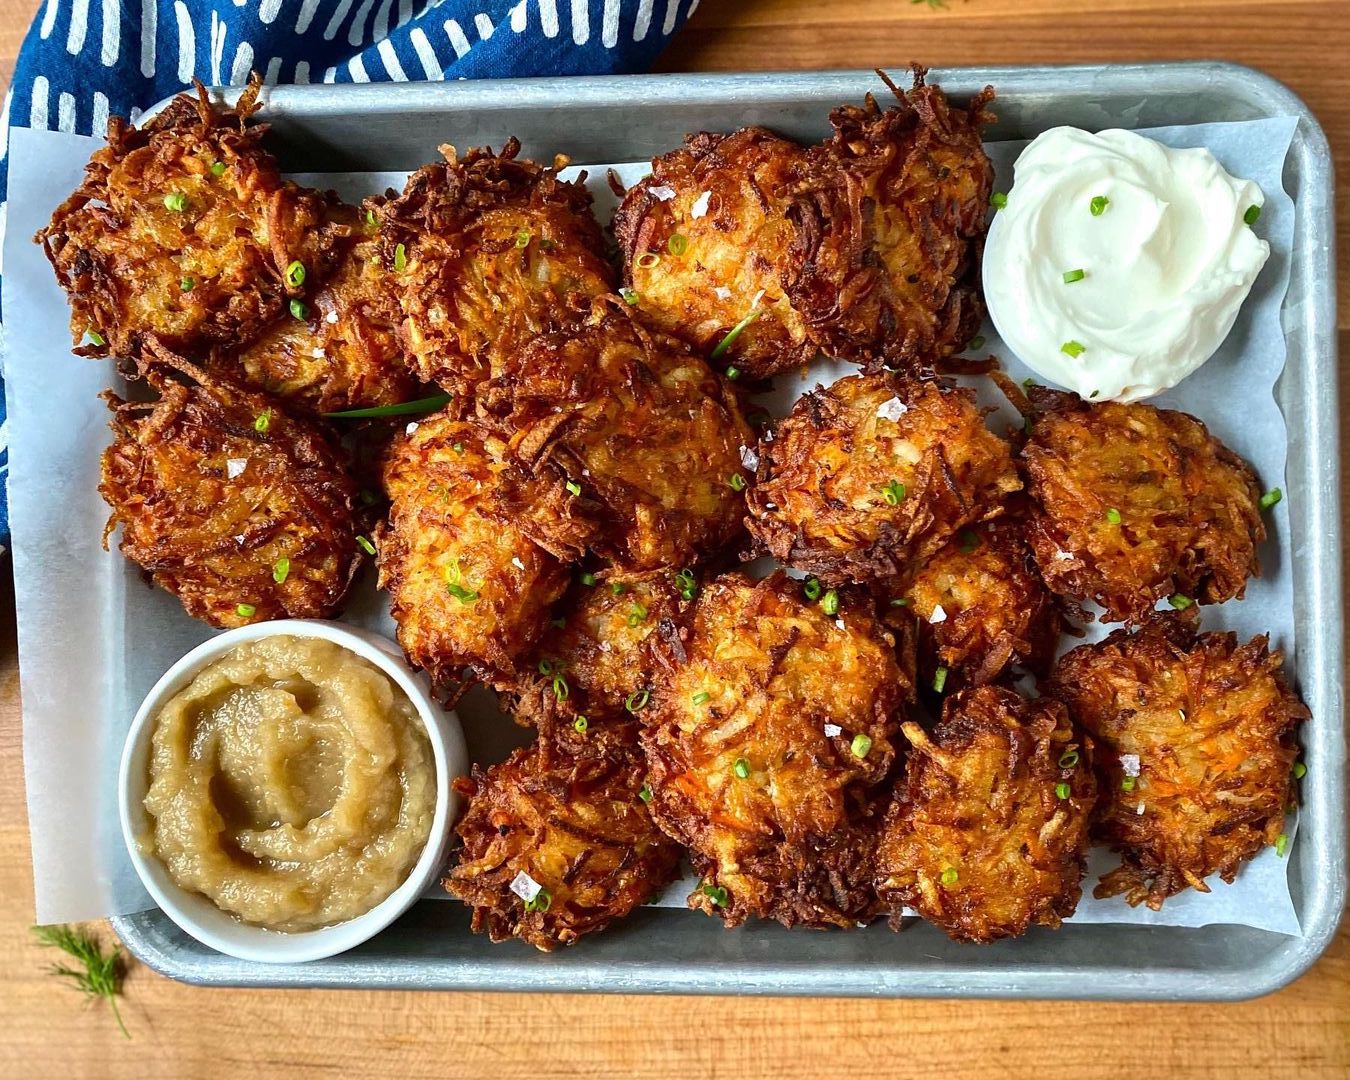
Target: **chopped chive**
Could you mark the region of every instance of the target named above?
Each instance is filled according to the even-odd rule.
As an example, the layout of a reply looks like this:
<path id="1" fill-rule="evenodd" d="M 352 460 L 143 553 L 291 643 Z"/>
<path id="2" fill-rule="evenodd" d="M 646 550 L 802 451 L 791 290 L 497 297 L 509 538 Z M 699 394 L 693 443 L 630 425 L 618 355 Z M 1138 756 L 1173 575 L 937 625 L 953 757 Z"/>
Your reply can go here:
<path id="1" fill-rule="evenodd" d="M 580 496 L 582 489 L 581 485 L 579 482 L 569 479 L 565 485 L 567 491 L 574 496 Z"/>
<path id="2" fill-rule="evenodd" d="M 277 559 L 273 567 L 273 579 L 278 584 L 284 583 L 287 579 L 290 569 L 290 559 L 284 556 Z"/>
<path id="3" fill-rule="evenodd" d="M 863 733 L 858 733 L 853 738 L 850 744 L 850 751 L 855 758 L 862 759 L 866 758 L 873 744 L 873 740 L 867 735 Z"/>
<path id="4" fill-rule="evenodd" d="M 264 434 L 268 432 L 273 412 L 271 408 L 266 408 L 255 418 L 254 425 L 255 431 Z"/>
<path id="5" fill-rule="evenodd" d="M 693 695 L 691 699 L 691 703 L 696 706 L 704 704 L 709 700 L 711 695 L 704 690 Z"/>
<path id="6" fill-rule="evenodd" d="M 455 453 L 461 455 L 464 453 L 464 447 L 462 442 L 457 441 L 452 444 L 452 448 Z"/>
<path id="7" fill-rule="evenodd" d="M 1287 834 L 1280 834 L 1275 843 L 1275 850 L 1277 857 L 1283 858 L 1287 852 L 1289 844 L 1289 838 Z"/>
<path id="8" fill-rule="evenodd" d="M 557 629 L 563 629 L 566 625 L 566 618 L 561 616 L 550 619 L 550 625 Z"/>
<path id="9" fill-rule="evenodd" d="M 749 777 L 751 769 L 747 760 L 743 757 L 737 759 L 733 767 L 733 772 L 735 776 L 741 779 L 745 779 Z"/>
<path id="10" fill-rule="evenodd" d="M 804 596 L 810 601 L 814 602 L 820 598 L 822 591 L 822 586 L 820 582 L 817 578 L 812 577 L 807 579 L 803 587 Z"/>
<path id="11" fill-rule="evenodd" d="M 634 290 L 630 288 L 625 288 L 620 290 L 620 296 L 629 306 L 636 306 L 639 302 L 640 298 L 638 293 Z"/>
<path id="12" fill-rule="evenodd" d="M 1122 518 L 1120 511 L 1116 508 L 1112 507 L 1107 509 L 1105 513 L 1105 518 L 1108 523 L 1115 525 L 1121 524 Z"/>
<path id="13" fill-rule="evenodd" d="M 226 171 L 227 165 L 222 161 L 216 161 L 211 165 L 210 170 L 211 174 L 215 177 L 220 177 Z"/>
<path id="14" fill-rule="evenodd" d="M 1183 594 L 1178 593 L 1172 595 L 1169 599 L 1169 603 L 1172 608 L 1179 611 L 1189 608 L 1195 602 L 1191 599 Z"/>
<path id="15" fill-rule="evenodd" d="M 168 209 L 175 212 L 181 212 L 185 210 L 187 205 L 187 197 L 183 194 L 178 192 L 174 192 L 164 196 L 163 205 Z"/>
<path id="16" fill-rule="evenodd" d="M 947 886 L 954 885 L 957 881 L 959 876 L 957 871 L 954 867 L 948 866 L 942 872 L 940 879 L 942 885 Z"/>
<path id="17" fill-rule="evenodd" d="M 582 585 L 590 587 L 595 585 L 597 580 L 596 576 L 590 572 L 583 572 L 580 576 L 579 580 Z"/>
<path id="18" fill-rule="evenodd" d="M 907 494 L 906 485 L 893 478 L 881 490 L 887 505 L 896 506 L 906 498 Z"/>
<path id="19" fill-rule="evenodd" d="M 406 244 L 400 243 L 395 246 L 393 265 L 396 272 L 402 273 L 406 269 L 407 261 Z"/>
<path id="20" fill-rule="evenodd" d="M 1063 273 L 1062 279 L 1065 284 L 1074 283 L 1082 280 L 1086 277 L 1084 269 L 1074 269 Z"/>
<path id="21" fill-rule="evenodd" d="M 610 588 L 613 595 L 617 596 L 622 594 L 626 590 L 626 586 L 624 583 L 615 581 L 610 584 Z"/>
<path id="22" fill-rule="evenodd" d="M 1089 395 L 1089 399 L 1096 399 L 1100 394 L 1100 389 L 1093 389 Z"/>
<path id="23" fill-rule="evenodd" d="M 541 887 L 533 899 L 525 902 L 524 907 L 526 912 L 533 912 L 544 913 L 548 911 L 551 905 L 551 893 L 546 889 Z"/>
<path id="24" fill-rule="evenodd" d="M 246 618 L 250 618 L 256 614 L 256 606 L 252 604 L 241 603 L 236 606 L 236 613 L 241 617 Z"/>
<path id="25" fill-rule="evenodd" d="M 933 691 L 937 693 L 942 693 L 945 686 L 948 674 L 948 668 L 940 666 L 935 670 L 932 686 Z"/>
<path id="26" fill-rule="evenodd" d="M 1136 778 L 1132 776 L 1122 776 L 1121 789 L 1127 792 L 1134 790 L 1136 783 Z"/>
<path id="27" fill-rule="evenodd" d="M 747 485 L 745 478 L 741 473 L 735 473 L 730 476 L 728 480 L 729 486 L 735 491 L 740 492 L 744 490 Z"/>
<path id="28" fill-rule="evenodd" d="M 190 292 L 196 287 L 196 279 L 191 276 L 184 276 L 180 281 L 180 289 L 184 292 Z"/>
<path id="29" fill-rule="evenodd" d="M 527 248 L 532 238 L 531 232 L 525 228 L 520 228 L 515 235 L 515 244 L 516 248 L 521 249 Z"/>
<path id="30" fill-rule="evenodd" d="M 646 618 L 648 614 L 647 608 L 641 604 L 635 602 L 626 620 L 628 627 L 634 628 L 641 624 Z"/>
<path id="31" fill-rule="evenodd" d="M 419 399 L 384 406 L 347 410 L 321 414 L 326 418 L 352 419 L 373 418 L 408 415 L 430 412 L 439 409 L 450 401 L 454 395 L 443 393 Z M 463 453 L 463 445 L 457 442 L 454 447 L 457 453 Z"/>
<path id="32" fill-rule="evenodd" d="M 374 227 L 377 223 L 377 219 L 374 210 L 368 208 L 365 211 L 364 219 L 367 226 Z"/>
<path id="33" fill-rule="evenodd" d="M 292 298 L 289 302 L 289 309 L 290 313 L 295 319 L 303 321 L 307 320 L 309 312 L 307 307 L 301 300 Z"/>
<path id="34" fill-rule="evenodd" d="M 92 344 L 99 347 L 106 345 L 106 340 L 98 330 L 91 328 L 86 331 L 86 335 Z"/>
<path id="35" fill-rule="evenodd" d="M 698 590 L 697 581 L 692 571 L 686 568 L 677 573 L 674 580 L 682 598 L 686 600 L 692 600 L 697 596 Z"/>
<path id="36" fill-rule="evenodd" d="M 1267 510 L 1279 503 L 1283 499 L 1283 494 L 1281 488 L 1274 488 L 1262 495 L 1259 501 L 1259 505 L 1262 510 Z"/>
<path id="37" fill-rule="evenodd" d="M 1301 762 L 1296 762 L 1292 769 L 1292 775 L 1294 779 L 1301 779 L 1306 775 L 1307 769 L 1305 764 Z"/>
<path id="38" fill-rule="evenodd" d="M 376 548 L 369 539 L 359 534 L 356 538 L 357 545 L 368 555 L 372 556 L 376 555 Z"/>
<path id="39" fill-rule="evenodd" d="M 1105 196 L 1099 195 L 1092 198 L 1089 205 L 1091 215 L 1095 217 L 1100 217 L 1110 204 L 1110 199 Z"/>
<path id="40" fill-rule="evenodd" d="M 588 728 L 588 720 L 586 716 L 582 715 L 578 715 L 574 720 L 573 727 L 576 732 L 584 735 Z"/>
<path id="41" fill-rule="evenodd" d="M 1055 789 L 1055 793 L 1058 798 L 1062 800 L 1067 800 L 1071 794 L 1071 788 L 1068 783 L 1062 782 L 1056 785 Z"/>
<path id="42" fill-rule="evenodd" d="M 994 192 L 990 198 L 990 205 L 999 210 L 1006 208 L 1008 202 L 1008 198 L 1006 194 L 1001 192 Z"/>
<path id="43" fill-rule="evenodd" d="M 1059 759 L 1058 764 L 1061 769 L 1070 769 L 1076 766 L 1080 759 L 1080 755 L 1076 749 L 1068 749 Z"/>
<path id="44" fill-rule="evenodd" d="M 643 269 L 651 269 L 658 265 L 661 257 L 655 252 L 648 251 L 637 257 L 636 264 Z"/>
<path id="45" fill-rule="evenodd" d="M 688 249 L 688 241 L 687 237 L 679 233 L 674 233 L 668 238 L 667 247 L 671 254 L 678 257 L 683 255 Z"/>
<path id="46" fill-rule="evenodd" d="M 910 598 L 906 597 L 899 597 L 890 600 L 890 606 L 903 608 L 909 606 L 910 602 Z"/>
<path id="47" fill-rule="evenodd" d="M 650 702 L 650 691 L 646 689 L 641 689 L 630 694 L 625 701 L 625 709 L 631 713 L 636 713 L 642 710 Z"/>
<path id="48" fill-rule="evenodd" d="M 536 666 L 540 674 L 547 676 L 551 676 L 554 671 L 554 664 L 552 660 L 548 658 L 541 658 Z"/>
<path id="49" fill-rule="evenodd" d="M 734 381 L 740 377 L 741 373 L 740 369 L 733 364 L 725 369 L 725 377 L 730 380 Z"/>
<path id="50" fill-rule="evenodd" d="M 287 284 L 293 287 L 299 287 L 304 283 L 306 276 L 306 270 L 302 262 L 295 260 L 290 263 L 286 270 L 285 276 Z"/>
<path id="51" fill-rule="evenodd" d="M 475 602 L 479 597 L 478 591 L 468 589 L 457 583 L 447 583 L 446 588 L 447 592 L 465 605 Z"/>
<path id="52" fill-rule="evenodd" d="M 761 310 L 756 308 L 742 318 L 721 340 L 710 355 L 710 360 L 716 360 L 727 351 L 744 330 L 760 316 Z"/>
<path id="53" fill-rule="evenodd" d="M 723 907 L 728 903 L 728 894 L 726 889 L 710 884 L 705 884 L 701 886 L 700 891 L 711 900 L 714 906 Z"/>
<path id="54" fill-rule="evenodd" d="M 1243 218 L 1244 223 L 1250 226 L 1254 225 L 1261 215 L 1261 207 L 1253 203 L 1244 213 Z"/>
<path id="55" fill-rule="evenodd" d="M 1081 343 L 1075 340 L 1069 340 L 1062 344 L 1060 351 L 1074 359 L 1086 351 L 1086 347 Z"/>
<path id="56" fill-rule="evenodd" d="M 649 784 L 644 781 L 638 792 L 639 799 L 645 803 L 650 803 L 652 796 L 652 791 Z"/>
<path id="57" fill-rule="evenodd" d="M 960 533 L 959 551 L 963 554 L 972 554 L 980 545 L 980 538 L 974 530 L 966 529 Z"/>
<path id="58" fill-rule="evenodd" d="M 823 595 L 820 602 L 822 611 L 828 616 L 834 617 L 838 614 L 840 607 L 840 602 L 838 592 L 834 589 L 829 589 Z"/>
<path id="59" fill-rule="evenodd" d="M 554 673 L 552 680 L 552 690 L 556 699 L 560 701 L 566 700 L 570 693 L 570 687 L 560 670 Z"/>
<path id="60" fill-rule="evenodd" d="M 986 341 L 985 337 L 982 335 L 977 335 L 971 339 L 966 348 L 969 351 L 977 350 L 983 347 Z"/>

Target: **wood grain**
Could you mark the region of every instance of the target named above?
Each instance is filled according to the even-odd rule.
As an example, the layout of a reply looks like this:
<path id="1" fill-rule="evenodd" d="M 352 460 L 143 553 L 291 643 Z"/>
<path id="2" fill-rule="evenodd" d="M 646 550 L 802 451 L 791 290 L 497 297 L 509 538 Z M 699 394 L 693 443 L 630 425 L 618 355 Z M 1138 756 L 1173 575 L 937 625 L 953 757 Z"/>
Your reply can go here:
<path id="1" fill-rule="evenodd" d="M 1345 929 L 1315 970 L 1289 988 L 1263 1000 L 1226 1007 L 987 1002 L 854 1001 L 204 990 L 178 985 L 133 965 L 122 1006 L 134 1040 L 123 1042 L 109 1017 L 42 972 L 50 957 L 31 943 L 31 871 L 24 807 L 11 584 L 6 563 L 0 588 L 0 1076 L 148 1077 L 325 1076 L 544 1078 L 583 1075 L 599 1080 L 662 1076 L 884 1077 L 964 1078 L 1019 1076 L 1118 1078 L 1143 1069 L 1158 1077 L 1344 1077 L 1350 1074 L 1350 930 Z M 1262 67 L 1289 83 L 1315 110 L 1328 130 L 1341 175 L 1350 175 L 1350 30 L 1344 3 L 1273 3 L 1262 0 L 954 0 L 941 11 L 902 0 L 704 0 L 692 24 L 661 61 L 665 70 L 842 67 L 903 64 L 913 57 L 940 64 L 1187 58 L 1229 58 Z M 34 5 L 30 0 L 0 0 L 0 73 L 8 74 Z M 1338 222 L 1342 328 L 1350 311 L 1350 211 L 1341 199 Z M 1342 355 L 1350 355 L 1350 334 L 1342 334 Z"/>

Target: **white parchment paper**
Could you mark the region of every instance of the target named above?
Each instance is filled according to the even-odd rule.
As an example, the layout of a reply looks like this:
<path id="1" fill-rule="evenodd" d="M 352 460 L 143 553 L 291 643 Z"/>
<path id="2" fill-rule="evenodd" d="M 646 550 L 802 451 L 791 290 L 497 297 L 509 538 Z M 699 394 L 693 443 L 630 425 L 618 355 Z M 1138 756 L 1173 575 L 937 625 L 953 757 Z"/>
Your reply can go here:
<path id="1" fill-rule="evenodd" d="M 11 168 L 3 286 L 7 349 L 5 374 L 11 441 L 10 499 L 23 704 L 25 770 L 39 922 L 76 921 L 151 907 L 123 849 L 115 806 L 116 772 L 125 731 L 143 694 L 173 661 L 213 631 L 186 616 L 173 598 L 147 585 L 136 568 L 100 544 L 107 509 L 97 494 L 98 458 L 109 437 L 100 391 L 116 382 L 110 366 L 71 356 L 66 302 L 32 236 L 79 180 L 98 139 L 15 128 L 10 135 Z M 1271 244 L 1271 255 L 1227 342 L 1203 368 L 1154 403 L 1195 413 L 1225 443 L 1252 463 L 1265 487 L 1283 486 L 1287 433 L 1272 392 L 1286 359 L 1279 312 L 1288 282 L 1294 211 L 1280 178 L 1297 121 L 1290 118 L 1145 131 L 1171 146 L 1208 146 L 1230 172 L 1257 181 L 1267 198 L 1257 229 Z M 1159 913 L 1089 896 L 1097 875 L 1116 865 L 1109 852 L 1094 851 L 1075 921 L 1197 926 L 1215 923 L 1241 924 L 1291 935 L 1300 933 L 1286 878 L 1286 863 L 1267 848 L 1229 886 L 1211 877 L 1211 895 L 1187 892 L 1170 899 Z M 1294 645 L 1288 521 L 1283 502 L 1270 513 L 1271 538 L 1260 552 L 1264 576 L 1249 585 L 1246 599 L 1204 609 L 1204 628 L 1234 630 L 1244 638 L 1264 632 L 1291 657 Z M 499 716 L 489 694 L 475 690 L 459 706 L 471 753 L 477 761 L 497 761 L 526 734 Z M 822 360 L 803 376 L 782 376 L 766 404 L 781 415 L 801 392 L 854 370 Z M 386 604 L 368 573 L 357 585 L 345 619 L 393 635 Z M 296 177 L 353 198 L 403 182 L 402 173 Z M 988 146 L 1004 191 L 1022 142 Z M 600 219 L 607 220 L 616 201 L 603 180 L 606 166 L 588 168 Z M 987 345 L 1019 380 L 1027 374 L 986 326 Z M 661 906 L 683 907 L 692 879 L 668 889 Z M 647 172 L 645 162 L 614 166 L 630 184 Z M 1004 403 L 994 427 L 1015 421 Z M 1089 641 L 1109 628 L 1093 627 Z"/>

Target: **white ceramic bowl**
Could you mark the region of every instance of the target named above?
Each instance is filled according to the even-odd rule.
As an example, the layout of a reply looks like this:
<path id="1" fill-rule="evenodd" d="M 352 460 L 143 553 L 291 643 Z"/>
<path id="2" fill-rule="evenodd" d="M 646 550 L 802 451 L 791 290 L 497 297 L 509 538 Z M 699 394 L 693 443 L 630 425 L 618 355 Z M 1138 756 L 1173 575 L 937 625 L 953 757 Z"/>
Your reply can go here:
<path id="1" fill-rule="evenodd" d="M 467 773 L 467 753 L 458 716 L 436 704 L 425 677 L 414 672 L 391 641 L 360 629 L 324 621 L 282 620 L 258 623 L 224 632 L 188 652 L 161 677 L 140 705 L 130 727 L 120 763 L 118 797 L 122 833 L 132 861 L 144 885 L 162 910 L 184 931 L 211 948 L 240 959 L 266 963 L 292 963 L 328 957 L 348 950 L 376 935 L 408 909 L 440 873 L 459 800 L 451 785 L 452 778 Z M 159 858 L 141 853 L 136 840 L 151 827 L 143 805 L 148 785 L 148 762 L 155 718 L 167 700 L 186 686 L 202 668 L 239 644 L 281 634 L 332 641 L 378 667 L 408 695 L 423 722 L 433 751 L 437 789 L 433 821 L 426 847 L 404 883 L 374 909 L 349 921 L 313 931 L 284 933 L 246 924 L 217 907 L 208 898 L 177 886 Z"/>

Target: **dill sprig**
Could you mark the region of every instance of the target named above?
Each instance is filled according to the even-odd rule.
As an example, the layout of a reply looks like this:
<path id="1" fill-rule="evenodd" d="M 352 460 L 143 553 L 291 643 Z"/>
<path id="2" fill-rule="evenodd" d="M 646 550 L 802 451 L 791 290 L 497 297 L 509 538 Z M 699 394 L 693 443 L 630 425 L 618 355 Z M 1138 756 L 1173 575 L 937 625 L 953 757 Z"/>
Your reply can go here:
<path id="1" fill-rule="evenodd" d="M 106 953 L 93 933 L 66 925 L 34 926 L 34 933 L 42 945 L 59 949 L 77 961 L 79 966 L 74 967 L 61 963 L 52 964 L 49 969 L 52 974 L 71 981 L 80 991 L 91 998 L 106 998 L 124 1038 L 130 1038 L 117 1006 L 116 997 L 120 994 L 124 972 L 120 947 L 115 945 Z"/>

